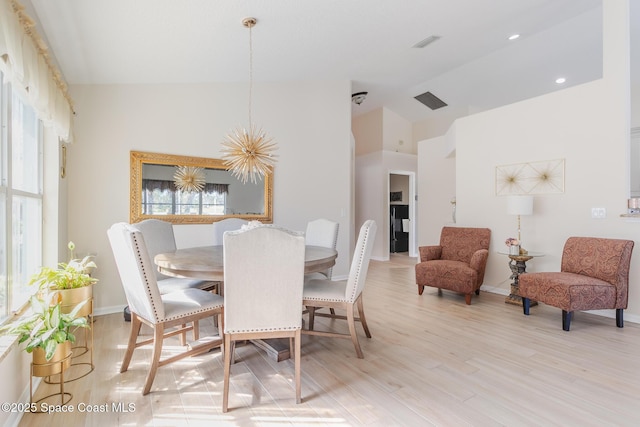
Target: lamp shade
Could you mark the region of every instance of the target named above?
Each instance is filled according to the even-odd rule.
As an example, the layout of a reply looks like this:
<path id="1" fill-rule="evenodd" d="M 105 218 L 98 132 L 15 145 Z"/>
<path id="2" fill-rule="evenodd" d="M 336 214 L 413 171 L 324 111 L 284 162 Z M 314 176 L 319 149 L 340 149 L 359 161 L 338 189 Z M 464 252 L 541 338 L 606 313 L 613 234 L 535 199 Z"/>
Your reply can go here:
<path id="1" fill-rule="evenodd" d="M 533 196 L 525 195 L 517 195 L 513 196 L 509 196 L 508 200 L 507 209 L 507 213 L 510 215 L 532 215 L 533 211 Z"/>

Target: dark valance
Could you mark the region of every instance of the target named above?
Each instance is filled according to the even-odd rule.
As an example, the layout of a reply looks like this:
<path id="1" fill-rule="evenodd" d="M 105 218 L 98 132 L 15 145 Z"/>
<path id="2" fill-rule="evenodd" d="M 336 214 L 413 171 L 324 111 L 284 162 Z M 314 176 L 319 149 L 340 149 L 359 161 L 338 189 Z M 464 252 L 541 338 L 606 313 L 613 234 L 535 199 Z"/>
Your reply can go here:
<path id="1" fill-rule="evenodd" d="M 165 191 L 175 191 L 176 189 L 173 181 L 167 180 L 143 179 L 142 182 L 143 191 L 148 191 L 153 192 L 154 190 Z M 204 193 L 214 194 L 212 193 L 224 194 L 228 193 L 228 184 L 206 183 L 203 190 Z"/>
<path id="2" fill-rule="evenodd" d="M 228 192 L 228 188 L 229 184 L 228 184 L 227 184 L 205 183 L 205 186 L 203 191 L 206 193 L 210 193 L 227 194 Z"/>

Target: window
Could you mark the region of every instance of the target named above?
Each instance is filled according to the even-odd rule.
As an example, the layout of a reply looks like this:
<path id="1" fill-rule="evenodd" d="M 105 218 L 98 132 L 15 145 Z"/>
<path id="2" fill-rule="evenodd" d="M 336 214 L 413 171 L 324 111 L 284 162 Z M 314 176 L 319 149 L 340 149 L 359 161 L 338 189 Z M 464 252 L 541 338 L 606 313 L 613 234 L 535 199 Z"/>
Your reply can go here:
<path id="1" fill-rule="evenodd" d="M 11 312 L 19 310 L 28 299 L 32 291 L 27 285 L 30 277 L 42 264 L 42 205 L 43 183 L 42 125 L 35 112 L 4 80 L 0 88 L 0 105 L 2 128 L 0 147 L 0 242 L 0 321 L 9 316 Z"/>
<path id="2" fill-rule="evenodd" d="M 142 200 L 142 210 L 145 215 L 223 215 L 225 214 L 226 196 L 228 192 L 228 184 L 220 184 L 206 183 L 203 191 L 197 192 L 184 192 L 175 188 L 173 181 L 149 179 L 143 179 Z"/>

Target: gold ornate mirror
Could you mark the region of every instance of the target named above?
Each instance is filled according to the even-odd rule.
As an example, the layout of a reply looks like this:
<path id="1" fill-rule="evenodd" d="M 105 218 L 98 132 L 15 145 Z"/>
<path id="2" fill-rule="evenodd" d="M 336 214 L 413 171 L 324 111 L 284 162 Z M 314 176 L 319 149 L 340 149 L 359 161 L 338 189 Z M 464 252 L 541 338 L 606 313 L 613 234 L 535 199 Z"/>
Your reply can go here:
<path id="1" fill-rule="evenodd" d="M 273 171 L 266 175 L 262 181 L 256 184 L 248 183 L 244 184 L 228 172 L 220 159 L 131 151 L 130 156 L 130 222 L 134 223 L 145 219 L 154 218 L 164 220 L 176 224 L 199 223 L 210 223 L 227 218 L 240 218 L 248 220 L 256 220 L 266 223 L 272 223 L 272 199 Z M 176 172 L 183 172 L 187 170 L 195 173 L 200 191 L 185 191 L 176 186 Z"/>

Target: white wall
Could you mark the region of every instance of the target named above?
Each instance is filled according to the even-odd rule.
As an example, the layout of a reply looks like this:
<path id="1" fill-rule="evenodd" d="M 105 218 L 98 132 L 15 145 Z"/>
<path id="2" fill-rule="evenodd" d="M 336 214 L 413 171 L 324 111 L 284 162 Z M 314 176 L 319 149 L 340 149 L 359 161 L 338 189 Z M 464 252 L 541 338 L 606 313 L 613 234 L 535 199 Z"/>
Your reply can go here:
<path id="1" fill-rule="evenodd" d="M 352 131 L 356 142 L 355 149 L 356 156 L 381 151 L 383 148 L 383 116 L 384 110 L 380 108 L 358 116 L 354 117 L 352 121 Z"/>
<path id="2" fill-rule="evenodd" d="M 412 131 L 412 123 L 387 108 L 383 108 L 383 127 L 382 131 L 383 137 L 383 151 L 397 152 L 411 154 L 416 154 L 417 150 L 413 140 Z"/>
<path id="3" fill-rule="evenodd" d="M 456 160 L 454 156 L 448 155 L 448 140 L 446 136 L 442 136 L 418 142 L 418 187 L 420 188 L 418 197 L 417 246 L 436 245 L 440 242 L 440 233 L 443 226 L 450 226 L 454 225 L 453 221 L 451 200 L 456 196 Z"/>
<path id="4" fill-rule="evenodd" d="M 68 220 L 69 238 L 75 242 L 79 252 L 97 252 L 95 275 L 100 281 L 96 287 L 96 312 L 109 311 L 124 307 L 125 301 L 106 234 L 108 227 L 117 221 L 129 221 L 129 151 L 134 150 L 206 157 L 220 157 L 220 143 L 227 132 L 240 125 L 247 125 L 246 85 L 232 84 L 203 84 L 199 85 L 168 85 L 72 86 L 71 90 L 77 112 L 75 133 L 77 142 L 70 147 L 68 165 L 69 213 Z M 278 143 L 278 160 L 274 174 L 274 223 L 298 230 L 304 230 L 308 220 L 323 217 L 340 222 L 338 245 L 339 257 L 333 271 L 336 276 L 347 276 L 352 249 L 349 244 L 351 205 L 351 163 L 350 82 L 346 81 L 314 82 L 254 84 L 253 121 L 264 128 Z M 180 225 L 175 227 L 176 239 L 180 245 L 202 245 L 208 242 L 209 229 L 208 225 Z"/>
<path id="5" fill-rule="evenodd" d="M 388 243 L 388 236 L 385 235 L 386 210 L 388 205 L 388 193 L 386 193 L 386 183 L 387 179 L 383 165 L 383 151 L 379 151 L 355 157 L 355 221 L 356 231 L 366 220 L 371 219 L 375 221 L 377 226 L 377 230 L 372 255 L 372 259 L 383 260 L 388 259 L 388 248 L 385 255 L 384 247 L 385 238 Z"/>
<path id="6" fill-rule="evenodd" d="M 433 117 L 425 119 L 421 121 L 412 124 L 412 131 L 413 139 L 417 147 L 420 141 L 441 136 L 447 133 L 452 124 L 454 123 L 457 118 L 468 116 L 471 112 L 469 107 L 460 107 L 456 108 L 449 106 L 432 113 Z"/>

